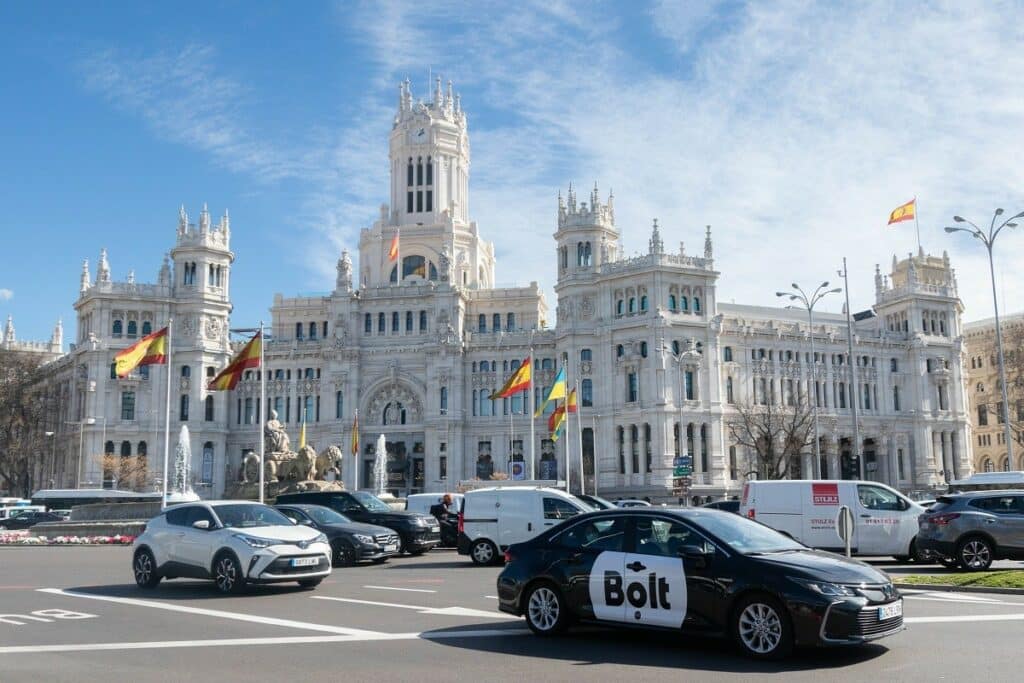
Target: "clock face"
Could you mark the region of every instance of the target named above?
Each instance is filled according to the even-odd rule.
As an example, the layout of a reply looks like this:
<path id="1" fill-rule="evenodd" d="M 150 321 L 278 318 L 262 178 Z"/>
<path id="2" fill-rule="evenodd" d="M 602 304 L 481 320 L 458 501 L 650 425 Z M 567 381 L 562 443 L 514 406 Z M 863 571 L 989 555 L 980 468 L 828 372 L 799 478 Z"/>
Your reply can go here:
<path id="1" fill-rule="evenodd" d="M 408 137 L 410 143 L 422 143 L 427 141 L 427 134 L 426 127 L 418 125 L 409 130 Z"/>

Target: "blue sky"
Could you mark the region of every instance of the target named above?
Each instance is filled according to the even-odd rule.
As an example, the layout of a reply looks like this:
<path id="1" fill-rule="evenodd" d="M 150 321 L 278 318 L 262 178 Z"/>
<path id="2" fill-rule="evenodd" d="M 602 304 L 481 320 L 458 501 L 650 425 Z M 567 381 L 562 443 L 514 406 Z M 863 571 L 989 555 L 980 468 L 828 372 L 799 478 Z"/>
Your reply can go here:
<path id="1" fill-rule="evenodd" d="M 652 217 L 658 217 L 667 246 L 700 250 L 705 223 L 714 226 L 720 301 L 774 304 L 773 293 L 793 280 L 809 283 L 832 277 L 844 254 L 850 258 L 852 305 L 863 310 L 873 301 L 873 266 L 916 248 L 912 223 L 886 229 L 888 211 L 917 195 L 925 250 L 951 253 L 969 320 L 991 315 L 986 263 L 980 245 L 940 232 L 954 213 L 985 221 L 996 206 L 1024 211 L 1024 167 L 1018 155 L 1024 132 L 1024 98 L 1019 97 L 1024 13 L 1021 3 L 835 3 L 781 2 L 567 3 L 550 1 L 518 4 L 385 3 L 4 3 L 0 10 L 0 107 L 3 261 L 0 271 L 0 316 L 14 315 L 20 339 L 45 339 L 60 315 L 70 336 L 82 258 L 94 269 L 100 247 L 108 247 L 114 277 L 152 281 L 173 240 L 179 203 L 195 217 L 205 200 L 216 218 L 228 207 L 232 216 L 234 325 L 247 325 L 266 315 L 274 294 L 330 290 L 334 262 L 387 199 L 387 137 L 400 79 L 412 78 L 415 95 L 426 97 L 430 71 L 454 82 L 469 116 L 473 158 L 470 208 L 485 237 L 497 243 L 499 284 L 541 282 L 553 300 L 555 200 L 569 183 L 615 190 L 617 221 L 628 253 L 646 249 Z M 1001 236 L 997 265 L 1004 310 L 1024 309 L 1024 288 L 1013 267 L 1024 253 L 1024 234 Z"/>

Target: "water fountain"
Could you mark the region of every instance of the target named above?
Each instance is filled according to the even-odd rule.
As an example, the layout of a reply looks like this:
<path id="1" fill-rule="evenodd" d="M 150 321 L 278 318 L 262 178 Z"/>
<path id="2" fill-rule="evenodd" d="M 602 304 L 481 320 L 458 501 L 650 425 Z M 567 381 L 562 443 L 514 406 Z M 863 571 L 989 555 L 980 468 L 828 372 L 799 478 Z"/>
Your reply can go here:
<path id="1" fill-rule="evenodd" d="M 192 458 L 188 426 L 183 424 L 180 430 L 174 453 L 173 470 L 170 474 L 171 478 L 168 494 L 168 502 L 186 502 L 199 500 L 199 496 L 194 493 L 191 486 L 191 462 Z"/>
<path id="2" fill-rule="evenodd" d="M 380 434 L 376 443 L 374 467 L 373 468 L 375 493 L 378 497 L 382 497 L 386 495 L 385 489 L 387 484 L 387 462 L 386 439 L 384 435 Z"/>

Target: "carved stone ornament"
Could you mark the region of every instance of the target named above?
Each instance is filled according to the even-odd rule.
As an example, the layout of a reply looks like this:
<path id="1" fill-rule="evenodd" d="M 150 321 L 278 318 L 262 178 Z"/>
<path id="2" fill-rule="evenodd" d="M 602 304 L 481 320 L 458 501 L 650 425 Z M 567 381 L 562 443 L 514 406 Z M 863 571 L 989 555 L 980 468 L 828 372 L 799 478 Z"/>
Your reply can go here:
<path id="1" fill-rule="evenodd" d="M 195 336 L 197 325 L 195 316 L 187 315 L 183 317 L 181 324 L 181 332 L 183 336 L 188 337 Z"/>
<path id="2" fill-rule="evenodd" d="M 406 410 L 406 424 L 414 424 L 420 421 L 422 412 L 420 400 L 416 395 L 400 384 L 392 383 L 378 390 L 368 405 L 369 413 L 366 419 L 366 424 L 379 425 L 384 424 L 385 409 L 389 410 L 387 418 L 388 425 L 398 424 L 400 417 L 399 409 L 396 404 L 400 404 Z"/>
<path id="3" fill-rule="evenodd" d="M 582 320 L 588 320 L 592 318 L 595 312 L 595 306 L 592 298 L 588 296 L 583 296 L 581 300 L 579 312 L 579 318 Z"/>
<path id="4" fill-rule="evenodd" d="M 207 317 L 205 329 L 206 338 L 212 340 L 217 340 L 221 338 L 223 329 L 221 321 L 217 318 L 212 316 L 208 318 Z"/>

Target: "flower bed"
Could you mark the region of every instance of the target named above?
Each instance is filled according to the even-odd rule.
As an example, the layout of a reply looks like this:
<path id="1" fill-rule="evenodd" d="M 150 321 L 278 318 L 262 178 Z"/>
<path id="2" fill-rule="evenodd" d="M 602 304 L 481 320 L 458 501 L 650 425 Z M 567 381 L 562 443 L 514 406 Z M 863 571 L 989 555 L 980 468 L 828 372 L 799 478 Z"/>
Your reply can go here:
<path id="1" fill-rule="evenodd" d="M 33 536 L 28 530 L 0 531 L 0 545 L 129 545 L 133 543 L 134 537 L 129 535 L 99 536 L 56 536 L 52 537 L 40 536 Z"/>

